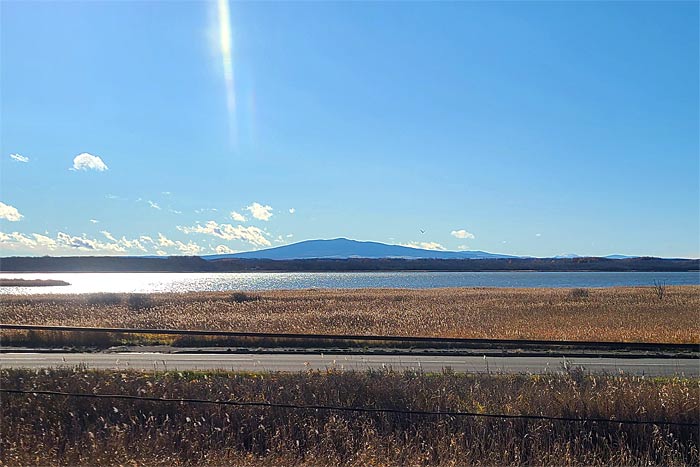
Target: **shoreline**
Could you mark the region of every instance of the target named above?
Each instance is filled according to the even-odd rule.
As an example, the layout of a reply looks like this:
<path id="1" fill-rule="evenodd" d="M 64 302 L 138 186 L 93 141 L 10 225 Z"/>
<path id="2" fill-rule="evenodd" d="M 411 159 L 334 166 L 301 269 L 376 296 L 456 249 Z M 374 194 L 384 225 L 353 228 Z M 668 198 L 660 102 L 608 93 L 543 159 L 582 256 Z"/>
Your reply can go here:
<path id="1" fill-rule="evenodd" d="M 0 278 L 0 287 L 43 287 L 66 286 L 70 286 L 70 283 L 62 280 L 50 279 L 33 279 L 11 278 Z"/>

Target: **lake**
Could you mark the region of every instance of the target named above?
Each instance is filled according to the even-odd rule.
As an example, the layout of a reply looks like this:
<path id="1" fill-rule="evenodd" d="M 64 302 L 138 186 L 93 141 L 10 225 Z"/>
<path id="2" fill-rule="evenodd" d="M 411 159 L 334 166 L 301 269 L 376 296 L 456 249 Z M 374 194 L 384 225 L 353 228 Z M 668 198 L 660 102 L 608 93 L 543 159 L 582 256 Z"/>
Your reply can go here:
<path id="1" fill-rule="evenodd" d="M 45 279 L 64 280 L 72 285 L 66 286 L 36 287 L 0 287 L 0 294 L 79 293 L 120 292 L 177 292 L 200 291 L 263 290 L 322 288 L 412 288 L 475 287 L 522 287 L 591 288 L 625 286 L 652 286 L 655 281 L 671 285 L 700 285 L 700 272 L 539 272 L 521 271 L 517 272 L 364 272 L 342 273 L 16 273 L 1 273 L 0 278 Z"/>

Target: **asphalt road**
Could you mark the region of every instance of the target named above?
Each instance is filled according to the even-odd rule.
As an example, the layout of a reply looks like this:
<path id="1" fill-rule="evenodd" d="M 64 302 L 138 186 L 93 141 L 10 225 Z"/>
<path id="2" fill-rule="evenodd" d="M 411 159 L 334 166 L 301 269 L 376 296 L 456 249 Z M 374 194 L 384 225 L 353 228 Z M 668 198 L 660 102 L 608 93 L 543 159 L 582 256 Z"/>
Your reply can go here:
<path id="1" fill-rule="evenodd" d="M 594 358 L 516 357 L 412 356 L 369 355 L 295 354 L 175 354 L 127 352 L 122 353 L 0 353 L 0 368 L 28 368 L 73 367 L 79 365 L 94 369 L 194 370 L 276 371 L 293 372 L 315 369 L 359 370 L 389 368 L 396 370 L 412 369 L 433 372 L 448 368 L 458 372 L 544 373 L 561 372 L 565 364 L 569 367 L 582 367 L 587 372 L 617 374 L 621 372 L 628 374 L 654 376 L 664 376 L 681 375 L 700 378 L 700 359 L 628 359 Z"/>

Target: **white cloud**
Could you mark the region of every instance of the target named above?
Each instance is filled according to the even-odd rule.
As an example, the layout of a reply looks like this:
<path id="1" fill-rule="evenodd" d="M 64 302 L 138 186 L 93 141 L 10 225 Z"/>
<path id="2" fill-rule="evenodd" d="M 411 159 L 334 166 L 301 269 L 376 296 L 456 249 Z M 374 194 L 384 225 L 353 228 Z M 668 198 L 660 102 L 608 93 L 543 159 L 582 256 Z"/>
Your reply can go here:
<path id="1" fill-rule="evenodd" d="M 286 237 L 288 238 L 292 238 L 293 236 L 293 234 L 287 234 Z"/>
<path id="2" fill-rule="evenodd" d="M 469 250 L 469 247 L 466 245 L 460 245 L 456 248 L 461 251 Z"/>
<path id="3" fill-rule="evenodd" d="M 541 237 L 541 233 L 536 233 L 535 236 L 537 237 Z"/>
<path id="4" fill-rule="evenodd" d="M 22 245 L 32 247 L 36 246 L 37 242 L 29 237 L 21 233 L 17 232 L 13 232 L 10 236 L 12 239 Z"/>
<path id="5" fill-rule="evenodd" d="M 402 246 L 422 249 L 442 251 L 447 250 L 444 246 L 436 242 L 411 242 L 407 243 L 403 243 L 399 245 Z"/>
<path id="6" fill-rule="evenodd" d="M 98 240 L 87 238 L 84 234 L 82 237 L 74 236 L 62 232 L 58 232 L 57 237 L 57 242 L 61 247 L 79 249 L 79 250 L 96 252 L 100 251 L 105 252 L 117 252 L 122 253 L 126 251 L 123 247 L 116 243 L 105 243 Z"/>
<path id="7" fill-rule="evenodd" d="M 170 212 L 174 214 L 182 214 L 182 211 L 177 210 L 173 209 L 169 209 L 169 213 Z"/>
<path id="8" fill-rule="evenodd" d="M 105 230 L 101 231 L 100 231 L 107 239 L 113 242 L 117 242 L 118 240 L 109 232 Z"/>
<path id="9" fill-rule="evenodd" d="M 451 235 L 457 238 L 462 239 L 474 239 L 475 235 L 463 229 L 459 229 L 461 230 L 452 230 Z"/>
<path id="10" fill-rule="evenodd" d="M 250 206 L 246 207 L 245 210 L 249 211 L 254 218 L 265 221 L 268 221 L 272 215 L 273 208 L 268 205 L 262 205 L 254 201 Z"/>
<path id="11" fill-rule="evenodd" d="M 219 245 L 215 247 L 214 251 L 218 254 L 229 254 L 236 253 L 236 250 L 234 250 L 225 245 Z"/>
<path id="12" fill-rule="evenodd" d="M 170 196 L 172 193 L 169 191 L 164 191 L 160 193 L 164 195 L 166 196 Z"/>
<path id="13" fill-rule="evenodd" d="M 167 252 L 168 248 L 173 248 L 186 255 L 198 255 L 203 252 L 204 248 L 192 241 L 185 243 L 178 241 L 173 241 L 160 234 L 158 241 L 146 235 L 131 239 L 122 236 L 119 240 L 108 231 L 100 231 L 108 241 L 104 241 L 89 237 L 85 233 L 79 236 L 59 231 L 54 238 L 49 236 L 36 233 L 26 234 L 18 232 L 6 233 L 0 232 L 0 241 L 2 245 L 0 249 L 5 250 L 30 251 L 34 254 L 56 254 L 77 255 L 81 254 L 96 255 L 137 254 L 153 250 L 157 255 L 164 255 L 173 254 Z"/>
<path id="14" fill-rule="evenodd" d="M 294 209 L 296 208 L 290 208 L 289 211 L 290 214 L 294 214 L 296 210 Z"/>
<path id="15" fill-rule="evenodd" d="M 20 221 L 23 216 L 15 207 L 0 202 L 0 219 L 5 219 L 12 222 Z"/>
<path id="16" fill-rule="evenodd" d="M 29 157 L 23 156 L 19 154 L 10 154 L 9 157 L 14 160 L 18 162 L 25 163 L 29 162 Z"/>
<path id="17" fill-rule="evenodd" d="M 107 166 L 99 156 L 92 155 L 88 153 L 82 153 L 74 158 L 72 170 L 79 170 L 88 171 L 86 170 L 104 171 L 109 170 Z"/>
<path id="18" fill-rule="evenodd" d="M 200 254 L 203 250 L 201 246 L 191 241 L 186 244 L 176 240 L 175 244 L 180 252 L 186 255 L 191 256 L 196 256 Z"/>
<path id="19" fill-rule="evenodd" d="M 245 222 L 246 220 L 245 216 L 235 211 L 231 211 L 230 216 L 234 221 L 241 222 Z"/>
<path id="20" fill-rule="evenodd" d="M 120 246 L 121 244 L 124 248 L 131 249 L 135 249 L 139 250 L 143 252 L 147 252 L 147 249 L 143 245 L 138 239 L 129 240 L 122 236 L 122 237 L 118 242 Z"/>
<path id="21" fill-rule="evenodd" d="M 45 247 L 51 250 L 55 249 L 57 245 L 55 240 L 54 240 L 47 236 L 35 233 L 31 235 L 33 235 L 37 244 L 37 246 L 40 246 Z"/>
<path id="22" fill-rule="evenodd" d="M 259 228 L 253 226 L 245 227 L 240 225 L 236 226 L 229 224 L 219 224 L 214 221 L 209 221 L 203 226 L 199 224 L 189 227 L 178 226 L 177 229 L 187 234 L 194 233 L 198 233 L 210 235 L 227 240 L 242 240 L 257 246 L 271 246 L 270 241 L 265 236 L 265 232 Z"/>
<path id="23" fill-rule="evenodd" d="M 99 220 L 94 219 L 90 219 L 90 222 L 94 224 L 100 223 L 99 222 Z"/>
<path id="24" fill-rule="evenodd" d="M 148 203 L 150 207 L 158 210 L 161 210 L 161 207 L 156 203 L 150 200 L 148 200 Z"/>
<path id="25" fill-rule="evenodd" d="M 171 240 L 166 237 L 161 233 L 158 233 L 158 245 L 162 247 L 170 247 L 175 246 L 175 242 Z"/>

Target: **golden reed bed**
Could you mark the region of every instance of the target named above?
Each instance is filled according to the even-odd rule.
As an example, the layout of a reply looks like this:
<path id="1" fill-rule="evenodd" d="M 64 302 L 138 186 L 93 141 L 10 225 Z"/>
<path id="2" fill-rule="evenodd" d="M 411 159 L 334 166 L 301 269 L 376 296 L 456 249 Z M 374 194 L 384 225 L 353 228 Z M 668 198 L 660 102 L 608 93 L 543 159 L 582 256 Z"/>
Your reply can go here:
<path id="1" fill-rule="evenodd" d="M 395 335 L 479 338 L 667 342 L 680 343 L 700 343 L 700 287 L 696 286 L 667 287 L 661 300 L 652 287 L 592 289 L 513 289 L 467 288 L 417 290 L 391 289 L 270 291 L 257 293 L 124 294 L 0 296 L 0 323 L 148 328 L 178 328 L 264 332 Z"/>

